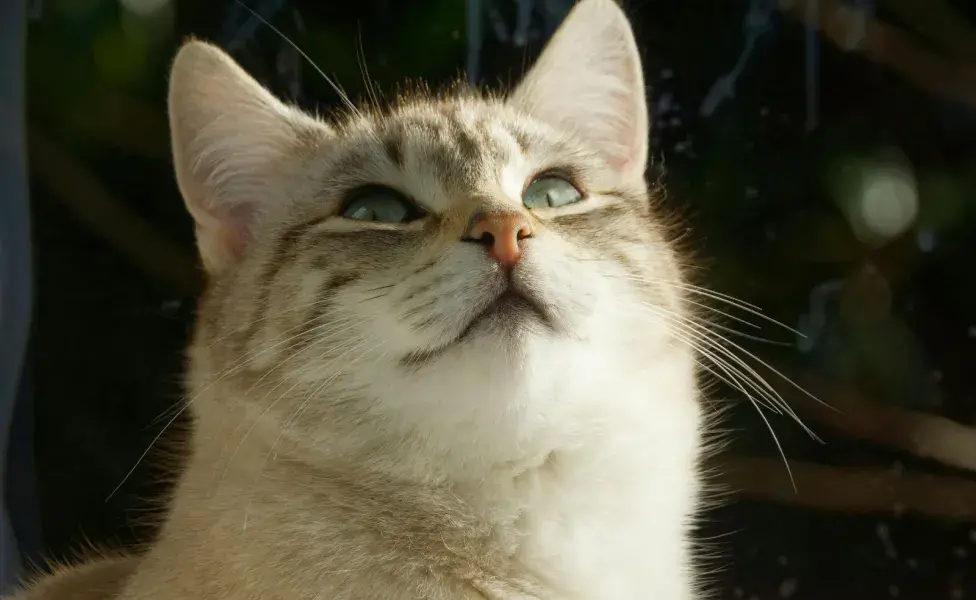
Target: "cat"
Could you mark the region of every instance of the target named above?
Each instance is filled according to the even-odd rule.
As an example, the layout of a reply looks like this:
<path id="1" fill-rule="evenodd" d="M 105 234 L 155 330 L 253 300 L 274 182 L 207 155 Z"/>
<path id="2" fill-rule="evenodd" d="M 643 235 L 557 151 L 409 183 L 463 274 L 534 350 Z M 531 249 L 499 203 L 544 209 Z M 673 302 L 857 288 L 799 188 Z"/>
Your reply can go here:
<path id="1" fill-rule="evenodd" d="M 480 599 L 691 600 L 704 594 L 691 535 L 704 490 L 701 465 L 709 419 L 700 400 L 695 357 L 683 328 L 692 311 L 684 294 L 688 259 L 657 188 L 647 183 L 649 121 L 640 56 L 628 18 L 613 0 L 582 0 L 576 4 L 522 81 L 505 97 L 461 90 L 439 95 L 418 91 L 385 107 L 347 108 L 326 121 L 279 101 L 218 48 L 196 39 L 184 43 L 172 64 L 169 105 L 175 171 L 209 279 L 189 351 L 186 406 L 196 419 L 188 458 L 159 537 L 144 554 L 56 575 L 119 582 L 87 596 L 60 595 L 50 583 L 20 598 L 116 598 L 123 600 L 364 599 Z"/>

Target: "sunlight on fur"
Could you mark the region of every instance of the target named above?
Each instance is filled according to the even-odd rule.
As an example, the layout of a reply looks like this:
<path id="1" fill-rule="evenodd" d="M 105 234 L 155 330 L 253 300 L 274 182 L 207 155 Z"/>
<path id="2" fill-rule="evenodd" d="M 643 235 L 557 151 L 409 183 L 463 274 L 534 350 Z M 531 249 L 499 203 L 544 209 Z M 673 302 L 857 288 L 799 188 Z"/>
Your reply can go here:
<path id="1" fill-rule="evenodd" d="M 771 410 L 790 411 L 744 357 L 756 357 L 716 333 L 705 310 L 718 303 L 758 316 L 757 308 L 691 284 L 685 267 L 693 258 L 678 247 L 678 223 L 664 212 L 659 190 L 646 183 L 649 125 L 639 53 L 629 23 L 612 0 L 584 0 L 575 7 L 525 78 L 506 98 L 466 91 L 401 97 L 389 106 L 353 107 L 325 121 L 280 102 L 216 47 L 200 41 L 186 42 L 173 63 L 169 100 L 173 155 L 179 187 L 195 222 L 199 251 L 210 280 L 189 352 L 186 404 L 195 420 L 192 448 L 159 538 L 142 556 L 90 564 L 55 576 L 80 582 L 110 578 L 103 591 L 64 596 L 53 578 L 18 598 L 223 599 L 619 599 L 688 600 L 705 595 L 691 532 L 703 498 L 701 463 L 710 416 L 701 402 L 696 372 L 708 372 Z"/>

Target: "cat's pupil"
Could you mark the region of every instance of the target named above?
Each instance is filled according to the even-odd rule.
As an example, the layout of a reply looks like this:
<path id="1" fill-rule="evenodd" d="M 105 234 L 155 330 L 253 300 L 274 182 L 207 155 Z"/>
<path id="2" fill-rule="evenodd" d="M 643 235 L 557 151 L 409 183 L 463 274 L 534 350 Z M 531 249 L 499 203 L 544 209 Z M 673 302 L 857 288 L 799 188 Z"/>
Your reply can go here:
<path id="1" fill-rule="evenodd" d="M 553 176 L 546 176 L 535 180 L 527 187 L 523 195 L 523 204 L 528 208 L 558 207 L 574 203 L 582 200 L 582 195 L 574 185 L 561 177 Z"/>

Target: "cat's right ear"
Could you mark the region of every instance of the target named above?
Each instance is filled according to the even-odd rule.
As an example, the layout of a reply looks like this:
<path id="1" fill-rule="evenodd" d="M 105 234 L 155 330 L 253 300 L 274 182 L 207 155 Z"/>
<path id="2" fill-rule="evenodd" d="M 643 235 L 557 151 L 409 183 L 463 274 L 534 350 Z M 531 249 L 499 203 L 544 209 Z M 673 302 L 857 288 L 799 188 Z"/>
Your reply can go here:
<path id="1" fill-rule="evenodd" d="M 536 62 L 508 99 L 508 103 L 521 111 L 564 131 L 571 132 L 588 147 L 596 151 L 606 160 L 606 164 L 624 180 L 643 181 L 648 155 L 649 120 L 640 55 L 628 17 L 615 0 L 580 0 L 571 10 L 549 41 Z"/>
<path id="2" fill-rule="evenodd" d="M 271 204 L 287 202 L 287 194 L 282 193 L 282 179 L 296 161 L 301 148 L 329 136 L 330 132 L 326 125 L 295 108 L 285 105 L 250 76 L 226 53 L 211 44 L 194 40 L 181 46 L 172 66 L 168 98 L 171 139 L 177 181 L 187 207 L 195 221 L 198 248 L 205 268 L 213 276 L 239 261 L 252 237 L 256 221 L 276 207 Z"/>

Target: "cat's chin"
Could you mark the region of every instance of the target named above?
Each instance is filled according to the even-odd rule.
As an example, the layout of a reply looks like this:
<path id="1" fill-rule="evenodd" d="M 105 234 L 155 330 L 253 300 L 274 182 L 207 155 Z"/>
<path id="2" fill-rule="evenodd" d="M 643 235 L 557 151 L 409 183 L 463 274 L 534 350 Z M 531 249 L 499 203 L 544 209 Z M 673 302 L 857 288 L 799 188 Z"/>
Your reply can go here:
<path id="1" fill-rule="evenodd" d="M 541 326 L 551 330 L 555 329 L 554 319 L 549 308 L 529 294 L 510 287 L 501 294 L 490 304 L 474 316 L 464 331 L 477 332 L 517 333 L 522 329 Z"/>
<path id="2" fill-rule="evenodd" d="M 497 350 L 508 352 L 515 350 L 531 335 L 556 335 L 560 328 L 554 309 L 531 292 L 510 284 L 486 305 L 478 308 L 460 332 L 446 339 L 433 347 L 412 353 L 402 360 L 401 364 L 414 367 L 422 366 L 479 341 L 489 339 Z"/>

